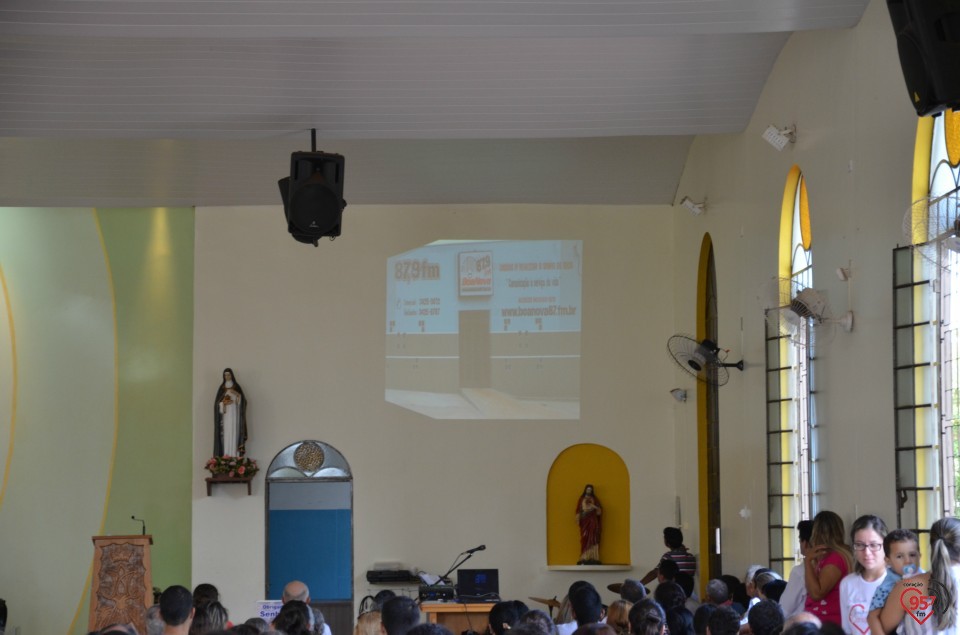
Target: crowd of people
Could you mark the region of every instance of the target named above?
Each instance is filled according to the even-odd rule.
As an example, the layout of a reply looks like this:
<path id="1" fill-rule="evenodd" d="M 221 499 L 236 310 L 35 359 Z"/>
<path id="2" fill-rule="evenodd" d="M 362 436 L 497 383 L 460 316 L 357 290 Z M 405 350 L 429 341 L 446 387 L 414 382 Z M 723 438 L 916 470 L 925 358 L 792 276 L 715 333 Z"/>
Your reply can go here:
<path id="1" fill-rule="evenodd" d="M 684 545 L 681 530 L 669 527 L 664 530 L 664 544 L 668 549 L 657 567 L 641 579 L 608 586 L 621 597 L 605 606 L 596 587 L 584 579 L 571 584 L 556 617 L 514 600 L 492 604 L 484 633 L 474 635 L 552 635 L 892 635 L 960 635 L 958 609 L 960 582 L 960 519 L 941 518 L 930 528 L 930 572 L 920 570 L 920 540 L 911 530 L 888 530 L 882 519 L 868 514 L 855 520 L 848 535 L 838 514 L 823 510 L 811 521 L 802 521 L 797 525 L 802 562 L 793 567 L 787 581 L 769 567 L 750 566 L 743 579 L 728 574 L 708 581 L 702 601 L 694 594 L 695 558 Z M 295 580 L 284 587 L 282 608 L 271 623 L 257 617 L 232 625 L 213 585 L 200 585 L 192 592 L 179 585 L 162 592 L 159 603 L 147 610 L 147 635 L 332 635 L 321 613 L 310 605 L 309 591 L 304 583 Z M 453 635 L 442 625 L 422 622 L 417 601 L 386 591 L 362 601 L 353 635 Z M 130 625 L 115 625 L 90 635 L 139 635 Z M 657 584 L 652 593 L 644 586 L 656 579 Z"/>

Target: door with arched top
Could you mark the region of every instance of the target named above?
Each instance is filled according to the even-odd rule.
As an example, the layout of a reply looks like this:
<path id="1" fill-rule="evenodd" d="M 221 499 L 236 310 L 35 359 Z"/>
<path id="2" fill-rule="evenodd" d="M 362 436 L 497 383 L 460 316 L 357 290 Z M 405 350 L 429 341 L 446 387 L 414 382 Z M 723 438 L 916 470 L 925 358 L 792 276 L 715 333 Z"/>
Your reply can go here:
<path id="1" fill-rule="evenodd" d="M 292 580 L 299 580 L 308 585 L 312 605 L 321 610 L 327 623 L 335 633 L 351 632 L 353 611 L 352 474 L 345 458 L 334 448 L 323 442 L 309 440 L 295 443 L 279 452 L 269 466 L 266 476 L 266 599 L 280 599 L 285 585 Z"/>

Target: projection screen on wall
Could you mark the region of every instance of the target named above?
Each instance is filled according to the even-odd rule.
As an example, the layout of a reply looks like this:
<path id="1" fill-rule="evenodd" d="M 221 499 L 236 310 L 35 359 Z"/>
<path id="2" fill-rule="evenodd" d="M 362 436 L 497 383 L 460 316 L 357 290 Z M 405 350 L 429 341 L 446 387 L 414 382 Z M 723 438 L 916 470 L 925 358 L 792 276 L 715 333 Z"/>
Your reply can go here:
<path id="1" fill-rule="evenodd" d="M 386 338 L 386 401 L 436 419 L 579 419 L 581 300 L 582 273 L 581 240 L 539 240 L 535 241 L 438 241 L 387 259 Z"/>

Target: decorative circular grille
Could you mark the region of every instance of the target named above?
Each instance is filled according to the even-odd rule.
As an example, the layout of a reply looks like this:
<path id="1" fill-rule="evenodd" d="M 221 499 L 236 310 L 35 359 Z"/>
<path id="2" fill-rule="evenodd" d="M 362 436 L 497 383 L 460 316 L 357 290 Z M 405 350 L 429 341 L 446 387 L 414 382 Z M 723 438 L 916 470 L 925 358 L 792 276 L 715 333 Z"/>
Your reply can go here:
<path id="1" fill-rule="evenodd" d="M 324 454 L 323 450 L 319 444 L 312 442 L 305 442 L 297 448 L 294 454 L 294 461 L 299 468 L 306 472 L 315 472 L 321 467 L 324 461 Z"/>

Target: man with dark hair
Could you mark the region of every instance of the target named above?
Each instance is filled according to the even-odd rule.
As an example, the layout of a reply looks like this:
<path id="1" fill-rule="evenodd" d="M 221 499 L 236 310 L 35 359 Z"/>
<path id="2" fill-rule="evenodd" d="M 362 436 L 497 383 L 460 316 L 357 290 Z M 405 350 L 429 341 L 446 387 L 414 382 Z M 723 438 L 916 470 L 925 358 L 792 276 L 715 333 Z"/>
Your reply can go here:
<path id="1" fill-rule="evenodd" d="M 755 604 L 750 610 L 748 614 L 748 621 L 752 635 L 779 635 L 783 629 L 785 619 L 781 607 L 774 600 L 766 599 Z"/>
<path id="2" fill-rule="evenodd" d="M 802 561 L 793 565 L 788 578 L 787 584 L 780 598 L 779 602 L 786 619 L 804 610 L 805 602 L 807 595 L 805 581 L 805 568 Z M 812 532 L 813 521 L 809 520 L 803 520 L 796 525 L 800 549 L 799 554 L 805 554 Z"/>
<path id="3" fill-rule="evenodd" d="M 420 611 L 413 599 L 405 596 L 397 596 L 386 601 L 381 610 L 381 634 L 386 635 L 405 635 L 420 622 Z"/>
<path id="4" fill-rule="evenodd" d="M 709 603 L 704 603 L 694 612 L 693 621 L 695 635 L 706 635 L 708 622 L 711 615 L 716 611 L 717 607 L 715 604 Z"/>
<path id="5" fill-rule="evenodd" d="M 502 601 L 495 604 L 491 609 L 488 615 L 488 626 L 489 630 L 492 635 L 503 635 L 506 631 L 511 629 L 519 620 L 522 615 L 528 612 L 528 607 L 521 601 L 514 600 L 510 601 Z"/>
<path id="6" fill-rule="evenodd" d="M 654 592 L 654 598 L 661 606 L 665 612 L 676 607 L 684 607 L 686 600 L 686 595 L 681 587 L 676 582 L 665 582 L 657 586 Z"/>
<path id="7" fill-rule="evenodd" d="M 569 587 L 565 601 L 568 605 L 572 604 L 572 599 L 575 593 L 581 588 L 587 587 L 594 588 L 590 582 L 583 580 L 574 581 Z M 568 622 L 557 623 L 558 635 L 571 635 L 579 627 L 575 619 Z"/>
<path id="8" fill-rule="evenodd" d="M 159 603 L 160 609 L 160 616 L 164 623 L 163 635 L 188 635 L 194 614 L 193 597 L 190 591 L 184 587 L 179 585 L 169 586 L 161 595 Z"/>
<path id="9" fill-rule="evenodd" d="M 663 559 L 658 566 L 658 581 L 659 583 L 675 581 L 676 576 L 680 571 L 679 566 L 673 559 Z"/>
<path id="10" fill-rule="evenodd" d="M 582 586 L 573 593 L 570 598 L 571 608 L 578 627 L 599 622 L 602 617 L 603 608 L 600 596 L 596 589 L 588 583 L 586 586 Z"/>
<path id="11" fill-rule="evenodd" d="M 679 528 L 673 527 L 665 527 L 663 531 L 664 541 L 664 545 L 670 550 L 661 557 L 660 565 L 667 560 L 671 560 L 677 564 L 679 571 L 687 573 L 693 576 L 696 572 L 696 557 L 683 545 L 683 533 Z M 650 571 L 641 579 L 641 583 L 645 584 L 650 582 L 659 575 L 659 563 L 658 566 Z"/>
<path id="12" fill-rule="evenodd" d="M 707 628 L 707 635 L 738 635 L 740 627 L 740 617 L 734 609 L 728 606 L 719 606 L 708 619 Z"/>

